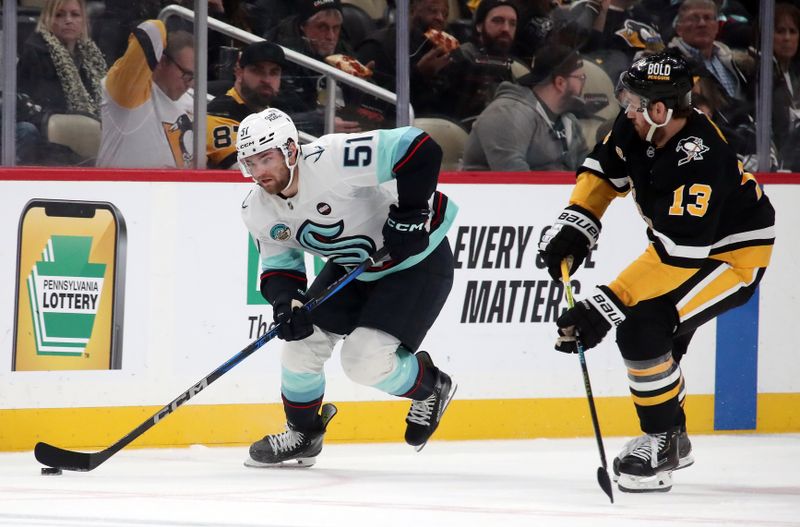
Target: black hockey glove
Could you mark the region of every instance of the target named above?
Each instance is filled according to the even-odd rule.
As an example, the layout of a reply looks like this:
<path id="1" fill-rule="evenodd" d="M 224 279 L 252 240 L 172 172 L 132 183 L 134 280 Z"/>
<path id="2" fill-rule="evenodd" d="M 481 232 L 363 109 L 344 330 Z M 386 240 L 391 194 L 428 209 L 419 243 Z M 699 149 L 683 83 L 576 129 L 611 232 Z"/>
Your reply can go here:
<path id="1" fill-rule="evenodd" d="M 597 242 L 601 228 L 601 223 L 592 213 L 576 205 L 572 205 L 563 210 L 553 225 L 542 234 L 539 245 L 540 253 L 552 278 L 557 281 L 561 278 L 560 262 L 566 258 L 571 257 L 570 275 L 579 268 L 591 249 Z"/>
<path id="2" fill-rule="evenodd" d="M 599 286 L 590 297 L 578 303 L 558 318 L 556 322 L 559 335 L 554 348 L 563 353 L 577 353 L 576 334 L 585 350 L 591 349 L 599 344 L 611 328 L 617 326 L 625 320 L 627 309 L 613 292 L 607 286 Z"/>
<path id="3" fill-rule="evenodd" d="M 306 301 L 306 297 L 298 291 L 294 293 L 285 293 L 276 298 L 273 304 L 273 326 L 278 325 L 277 336 L 284 341 L 292 341 L 305 339 L 311 335 L 314 331 L 310 313 L 300 308 Z"/>
<path id="4" fill-rule="evenodd" d="M 385 245 L 389 250 L 391 258 L 397 261 L 402 261 L 423 251 L 427 248 L 429 241 L 429 234 L 426 226 L 430 213 L 430 209 L 402 209 L 395 205 L 391 205 L 387 219 L 382 230 Z"/>

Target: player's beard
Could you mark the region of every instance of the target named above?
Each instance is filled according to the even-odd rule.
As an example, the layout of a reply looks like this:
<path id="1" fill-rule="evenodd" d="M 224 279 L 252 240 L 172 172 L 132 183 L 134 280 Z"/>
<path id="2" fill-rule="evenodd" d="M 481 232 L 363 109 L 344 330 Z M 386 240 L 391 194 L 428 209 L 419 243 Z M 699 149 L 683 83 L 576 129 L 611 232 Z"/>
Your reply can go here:
<path id="1" fill-rule="evenodd" d="M 242 83 L 241 88 L 242 92 L 241 94 L 244 100 L 254 109 L 260 111 L 269 107 L 276 94 L 270 87 L 268 93 L 261 93 Z"/>

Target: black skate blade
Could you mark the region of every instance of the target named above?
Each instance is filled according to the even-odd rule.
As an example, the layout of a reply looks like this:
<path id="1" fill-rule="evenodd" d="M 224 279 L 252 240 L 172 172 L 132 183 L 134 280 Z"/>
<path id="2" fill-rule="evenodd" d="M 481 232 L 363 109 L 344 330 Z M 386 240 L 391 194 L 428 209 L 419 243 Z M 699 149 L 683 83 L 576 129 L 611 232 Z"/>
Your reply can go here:
<path id="1" fill-rule="evenodd" d="M 450 392 L 443 406 L 442 413 L 442 419 L 444 414 L 448 407 L 456 392 L 458 385 L 454 383 Z M 428 440 L 421 444 L 414 447 L 416 452 L 420 452 L 425 446 L 430 439 L 429 437 Z M 438 425 L 437 426 L 437 430 L 439 425 L 441 425 L 441 417 Z"/>
<path id="2" fill-rule="evenodd" d="M 612 486 L 608 473 L 603 467 L 598 467 L 597 472 L 597 479 L 599 484 L 601 488 L 609 498 L 613 505 L 614 501 Z"/>

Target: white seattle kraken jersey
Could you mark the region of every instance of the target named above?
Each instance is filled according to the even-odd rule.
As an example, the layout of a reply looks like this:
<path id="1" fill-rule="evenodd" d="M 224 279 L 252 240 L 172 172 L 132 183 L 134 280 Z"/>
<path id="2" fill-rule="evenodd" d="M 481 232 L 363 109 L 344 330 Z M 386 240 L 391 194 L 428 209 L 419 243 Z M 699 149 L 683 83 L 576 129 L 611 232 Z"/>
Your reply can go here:
<path id="1" fill-rule="evenodd" d="M 393 168 L 407 153 L 408 147 L 422 131 L 411 126 L 390 130 L 380 130 L 355 134 L 330 134 L 302 147 L 298 162 L 299 184 L 297 195 L 287 199 L 269 194 L 258 186 L 250 191 L 242 204 L 243 219 L 259 250 L 262 270 L 290 270 L 305 273 L 304 255 L 306 251 L 346 266 L 357 265 L 383 244 L 382 230 L 391 204 L 397 204 L 397 192 Z M 360 280 L 373 281 L 387 274 L 411 267 L 429 255 L 444 238 L 455 217 L 458 207 L 439 192 L 435 192 L 429 202 L 432 213 L 429 223 L 430 237 L 429 248 L 397 265 L 392 262 L 371 269 L 359 276 Z"/>

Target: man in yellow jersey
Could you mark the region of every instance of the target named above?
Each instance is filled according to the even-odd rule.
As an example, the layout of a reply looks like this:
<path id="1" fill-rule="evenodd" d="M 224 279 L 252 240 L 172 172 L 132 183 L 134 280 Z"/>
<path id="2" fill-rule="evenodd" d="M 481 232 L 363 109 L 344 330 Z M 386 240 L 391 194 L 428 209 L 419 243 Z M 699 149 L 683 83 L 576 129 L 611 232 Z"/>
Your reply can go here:
<path id="1" fill-rule="evenodd" d="M 628 492 L 669 491 L 672 485 L 671 472 L 693 463 L 682 403 L 686 395 L 680 360 L 697 328 L 720 314 L 749 300 L 769 264 L 774 238 L 774 210 L 753 176 L 745 171 L 722 134 L 708 118 L 691 106 L 692 79 L 684 58 L 671 49 L 636 61 L 622 76 L 620 97 L 623 107 L 610 132 L 592 151 L 577 172 L 577 182 L 567 207 L 540 240 L 540 249 L 553 279 L 559 280 L 561 260 L 571 262 L 571 273 L 577 270 L 599 237 L 603 212 L 614 198 L 631 193 L 646 224 L 650 243 L 644 253 L 607 286 L 602 285 L 557 320 L 559 337 L 555 349 L 564 352 L 577 352 L 576 337 L 587 350 L 597 345 L 612 327 L 616 327 L 616 340 L 628 370 L 629 386 L 644 435 L 629 442 L 613 463 L 620 490 Z"/>
<path id="2" fill-rule="evenodd" d="M 119 167 L 190 168 L 193 156 L 192 139 L 193 99 L 187 92 L 194 82 L 194 60 L 193 37 L 187 31 L 177 30 L 168 34 L 163 21 L 149 20 L 138 25 L 131 34 L 125 54 L 115 62 L 102 82 L 103 96 L 101 105 L 102 133 L 97 166 Z"/>
<path id="3" fill-rule="evenodd" d="M 248 45 L 243 51 L 234 72 L 235 76 L 234 86 L 224 95 L 216 98 L 208 104 L 207 149 L 208 167 L 229 169 L 237 162 L 236 141 L 240 122 L 247 116 L 270 107 L 280 91 L 282 69 L 286 62 L 284 51 L 279 45 L 270 42 L 262 41 Z"/>

